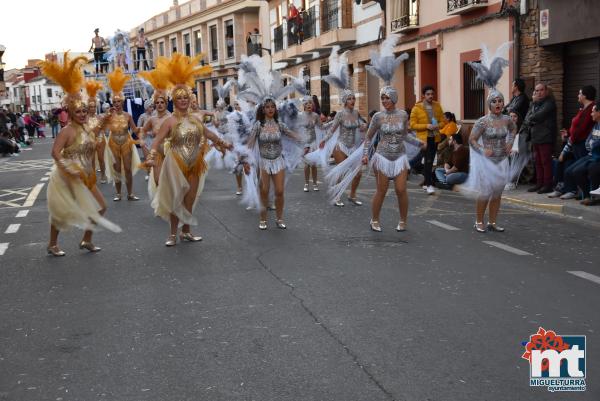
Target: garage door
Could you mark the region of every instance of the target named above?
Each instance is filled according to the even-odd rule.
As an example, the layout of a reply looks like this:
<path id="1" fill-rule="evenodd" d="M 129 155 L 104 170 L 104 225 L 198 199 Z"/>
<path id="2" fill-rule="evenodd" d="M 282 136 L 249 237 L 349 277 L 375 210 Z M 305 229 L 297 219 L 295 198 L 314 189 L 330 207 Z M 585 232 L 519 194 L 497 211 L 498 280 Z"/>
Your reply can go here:
<path id="1" fill-rule="evenodd" d="M 595 39 L 567 45 L 565 51 L 565 67 L 563 103 L 564 107 L 564 125 L 569 125 L 571 120 L 576 114 L 580 107 L 577 101 L 577 95 L 580 88 L 586 85 L 591 85 L 595 87 L 597 91 L 600 91 L 600 39 Z M 596 99 L 598 102 L 598 94 Z"/>

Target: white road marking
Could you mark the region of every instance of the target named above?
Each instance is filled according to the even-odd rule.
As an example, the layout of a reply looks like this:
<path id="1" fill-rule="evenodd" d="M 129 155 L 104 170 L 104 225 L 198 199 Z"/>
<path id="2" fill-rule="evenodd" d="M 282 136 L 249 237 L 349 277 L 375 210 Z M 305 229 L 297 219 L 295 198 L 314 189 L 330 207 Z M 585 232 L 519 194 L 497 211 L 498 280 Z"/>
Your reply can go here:
<path id="1" fill-rule="evenodd" d="M 450 231 L 455 231 L 460 230 L 459 228 L 440 222 L 436 220 L 427 220 L 427 222 L 431 224 Z"/>
<path id="2" fill-rule="evenodd" d="M 29 194 L 24 204 L 23 203 L 23 207 L 29 207 L 33 206 L 34 203 L 41 190 L 45 184 L 43 183 L 38 183 L 32 190 Z"/>
<path id="3" fill-rule="evenodd" d="M 21 224 L 10 224 L 7 228 L 5 232 L 5 234 L 11 234 L 16 233 L 19 229 Z"/>
<path id="4" fill-rule="evenodd" d="M 51 175 L 51 171 L 49 171 L 44 174 L 47 176 Z"/>
<path id="5" fill-rule="evenodd" d="M 49 177 L 45 176 L 41 178 L 40 181 L 48 181 L 49 179 Z"/>
<path id="6" fill-rule="evenodd" d="M 568 273 L 593 282 L 597 284 L 600 284 L 600 277 L 590 273 L 588 273 L 584 271 L 567 271 Z"/>
<path id="7" fill-rule="evenodd" d="M 532 255 L 532 254 L 522 250 L 512 247 L 508 245 L 504 244 L 494 241 L 484 241 L 482 242 L 495 247 L 496 247 L 511 253 L 521 256 Z"/>
<path id="8" fill-rule="evenodd" d="M 21 210 L 17 213 L 16 218 L 22 218 L 27 216 L 29 212 L 29 210 Z"/>
<path id="9" fill-rule="evenodd" d="M 9 243 L 0 243 L 0 256 L 4 255 L 8 247 Z"/>

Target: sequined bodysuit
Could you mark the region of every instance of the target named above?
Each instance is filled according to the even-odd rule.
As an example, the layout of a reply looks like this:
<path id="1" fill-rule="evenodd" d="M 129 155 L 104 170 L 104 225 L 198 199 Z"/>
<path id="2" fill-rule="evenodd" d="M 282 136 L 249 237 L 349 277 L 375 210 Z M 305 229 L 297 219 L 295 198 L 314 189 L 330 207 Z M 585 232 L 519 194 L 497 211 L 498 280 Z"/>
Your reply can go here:
<path id="1" fill-rule="evenodd" d="M 282 135 L 286 135 L 292 137 L 294 136 L 284 123 L 278 122 L 272 119 L 266 119 L 263 126 L 259 120 L 254 123 L 252 130 L 250 134 L 250 138 L 254 138 L 258 143 L 259 154 L 260 156 L 259 163 L 259 167 L 271 174 L 277 173 L 285 168 L 285 162 L 282 154 L 283 150 L 282 141 Z"/>
<path id="2" fill-rule="evenodd" d="M 405 111 L 395 109 L 391 111 L 382 111 L 375 114 L 372 119 L 367 135 L 369 139 L 377 132 L 379 133 L 379 141 L 377 146 L 376 153 L 391 161 L 395 160 L 406 153 L 405 141 L 417 147 L 421 145 L 421 142 L 413 136 L 408 135 L 407 125 L 408 121 L 408 115 Z"/>
<path id="3" fill-rule="evenodd" d="M 509 116 L 489 114 L 478 119 L 473 128 L 470 135 L 469 140 L 472 149 L 477 152 L 483 154 L 485 150 L 492 150 L 492 155 L 487 157 L 494 162 L 497 163 L 503 160 L 508 156 L 507 149 L 507 144 L 513 142 L 516 130 L 516 126 Z M 478 142 L 481 137 L 481 144 Z"/>
<path id="4" fill-rule="evenodd" d="M 358 130 L 361 124 L 358 113 L 355 109 L 351 111 L 345 108 L 336 113 L 334 120 L 334 122 L 325 138 L 325 141 L 329 140 L 339 126 L 339 133 L 337 145 L 338 149 L 347 155 L 351 153 L 358 144 L 357 142 L 358 136 Z"/>
<path id="5" fill-rule="evenodd" d="M 120 114 L 117 114 L 109 118 L 108 129 L 110 130 L 109 141 L 109 146 L 117 160 L 131 153 L 132 149 L 132 145 L 136 143 L 131 137 L 128 130 L 129 124 L 128 115 L 124 113 Z"/>
<path id="6" fill-rule="evenodd" d="M 75 168 L 80 172 L 80 176 L 86 187 L 91 190 L 96 185 L 96 176 L 94 168 L 95 153 L 96 147 L 96 140 L 93 133 L 88 132 L 85 128 L 79 125 L 72 124 L 76 131 L 75 139 L 72 144 L 64 148 L 61 152 L 62 157 L 67 165 Z"/>
<path id="7" fill-rule="evenodd" d="M 188 117 L 180 117 L 169 133 L 169 140 L 171 153 L 174 157 L 183 174 L 187 177 L 194 175 L 199 176 L 206 172 L 207 166 L 204 157 L 209 148 L 203 126 Z"/>

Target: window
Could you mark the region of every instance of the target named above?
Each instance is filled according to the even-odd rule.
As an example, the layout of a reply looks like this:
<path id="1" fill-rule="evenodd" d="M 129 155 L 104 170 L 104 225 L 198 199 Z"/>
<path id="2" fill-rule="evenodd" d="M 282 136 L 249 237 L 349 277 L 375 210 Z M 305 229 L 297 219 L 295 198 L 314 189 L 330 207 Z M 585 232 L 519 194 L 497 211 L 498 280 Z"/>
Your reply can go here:
<path id="1" fill-rule="evenodd" d="M 464 86 L 463 91 L 464 113 L 464 119 L 471 120 L 477 119 L 485 114 L 484 102 L 485 90 L 483 83 L 476 79 L 476 72 L 471 68 L 469 64 L 465 62 L 463 65 L 463 80 Z"/>
<path id="2" fill-rule="evenodd" d="M 310 69 L 307 65 L 303 70 L 303 76 L 306 80 L 305 85 L 305 87 L 309 95 L 311 92 L 311 86 L 310 73 Z"/>
<path id="3" fill-rule="evenodd" d="M 325 81 L 321 79 L 321 112 L 326 115 L 329 115 L 330 111 L 329 84 Z M 323 77 L 329 75 L 329 70 L 327 65 L 321 66 L 320 71 L 320 76 Z"/>
<path id="4" fill-rule="evenodd" d="M 215 108 L 218 100 L 219 99 L 218 94 L 216 88 L 218 84 L 218 80 L 216 79 L 214 79 L 210 82 L 212 82 L 212 94 L 213 100 L 212 105 L 213 103 L 213 108 Z"/>
<path id="5" fill-rule="evenodd" d="M 211 57 L 211 61 L 217 61 L 218 59 L 218 54 L 217 31 L 217 27 L 218 26 L 214 25 L 210 27 L 210 35 Z"/>
<path id="6" fill-rule="evenodd" d="M 194 37 L 195 55 L 196 55 L 200 54 L 202 50 L 201 41 L 201 31 L 195 31 L 194 33 Z"/>
<path id="7" fill-rule="evenodd" d="M 37 101 L 40 105 L 42 103 L 41 99 L 41 95 L 37 95 Z"/>
<path id="8" fill-rule="evenodd" d="M 202 94 L 200 107 L 203 109 L 206 109 L 207 100 L 206 97 L 206 81 L 202 81 L 201 84 L 201 90 Z"/>
<path id="9" fill-rule="evenodd" d="M 159 56 L 165 56 L 165 53 L 164 42 L 159 42 Z"/>
<path id="10" fill-rule="evenodd" d="M 173 54 L 177 52 L 177 42 L 176 38 L 172 38 L 170 39 L 171 45 L 171 54 Z"/>
<path id="11" fill-rule="evenodd" d="M 184 34 L 183 38 L 184 40 L 184 45 L 185 55 L 187 56 L 191 56 L 191 50 L 190 35 L 188 34 Z"/>
<path id="12" fill-rule="evenodd" d="M 47 88 L 47 97 L 50 98 L 52 97 L 52 90 L 51 88 Z"/>
<path id="13" fill-rule="evenodd" d="M 226 21 L 225 22 L 225 32 L 226 52 L 227 58 L 233 58 L 234 56 L 234 37 L 233 20 L 228 20 Z"/>

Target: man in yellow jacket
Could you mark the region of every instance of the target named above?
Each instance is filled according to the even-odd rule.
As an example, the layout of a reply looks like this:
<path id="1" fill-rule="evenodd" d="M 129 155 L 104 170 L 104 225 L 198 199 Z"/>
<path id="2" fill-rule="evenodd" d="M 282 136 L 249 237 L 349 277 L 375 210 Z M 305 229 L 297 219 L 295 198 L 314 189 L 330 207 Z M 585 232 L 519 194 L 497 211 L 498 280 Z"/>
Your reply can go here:
<path id="1" fill-rule="evenodd" d="M 438 102 L 434 101 L 435 89 L 431 86 L 425 86 L 422 91 L 423 97 L 422 101 L 416 104 L 412 109 L 410 117 L 410 128 L 416 132 L 417 138 L 427 144 L 426 149 L 422 151 L 418 158 L 425 156 L 424 170 L 423 172 L 425 180 L 423 184 L 428 194 L 434 194 L 435 190 L 433 186 L 433 161 L 435 157 L 438 142 L 442 139 L 438 130 L 445 125 L 442 108 Z"/>

